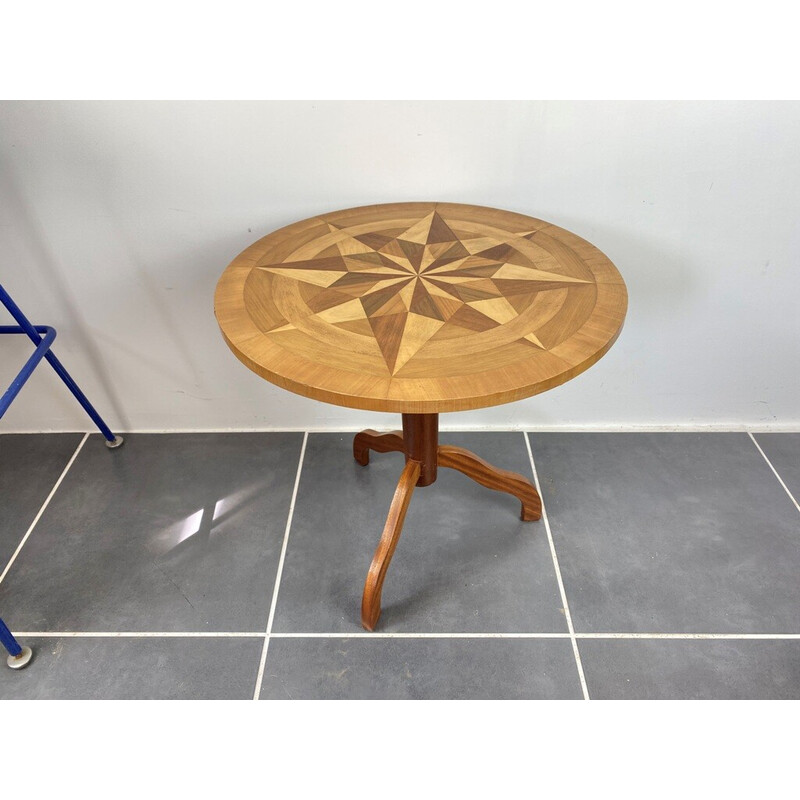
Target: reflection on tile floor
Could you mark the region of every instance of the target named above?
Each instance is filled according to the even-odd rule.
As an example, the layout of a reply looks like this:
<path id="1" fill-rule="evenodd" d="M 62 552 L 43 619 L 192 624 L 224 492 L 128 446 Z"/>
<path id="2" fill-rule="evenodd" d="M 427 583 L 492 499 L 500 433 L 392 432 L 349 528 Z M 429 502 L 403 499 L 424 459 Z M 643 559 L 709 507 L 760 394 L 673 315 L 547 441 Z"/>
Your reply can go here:
<path id="1" fill-rule="evenodd" d="M 44 631 L 247 631 L 263 629 L 267 618 L 303 434 L 131 434 L 119 450 L 108 450 L 97 435 L 88 439 L 2 585 L 3 597 L 14 597 L 5 621 L 18 629 Z"/>
<path id="2" fill-rule="evenodd" d="M 132 434 L 120 450 L 107 451 L 99 435 L 71 434 L 0 435 L 0 571 L 10 565 L 0 587 L 0 615 L 37 654 L 29 667 L 17 673 L 0 667 L 0 698 L 472 698 L 479 699 L 599 698 L 800 698 L 800 513 L 790 494 L 800 492 L 800 434 L 692 433 L 530 433 L 530 440 L 556 554 L 554 562 L 545 522 L 522 523 L 515 498 L 480 487 L 457 472 L 442 469 L 435 485 L 417 490 L 383 590 L 383 613 L 375 635 L 365 635 L 359 624 L 361 589 L 403 461 L 399 454 L 374 454 L 366 469 L 351 460 L 352 434 L 309 433 L 298 433 Z M 441 433 L 441 441 L 469 448 L 500 467 L 532 476 L 525 435 L 518 432 Z M 77 449 L 77 454 L 18 555 L 14 553 Z M 259 672 L 271 610 L 274 614 L 263 673 Z M 288 539 L 284 539 L 299 466 L 300 476 Z"/>

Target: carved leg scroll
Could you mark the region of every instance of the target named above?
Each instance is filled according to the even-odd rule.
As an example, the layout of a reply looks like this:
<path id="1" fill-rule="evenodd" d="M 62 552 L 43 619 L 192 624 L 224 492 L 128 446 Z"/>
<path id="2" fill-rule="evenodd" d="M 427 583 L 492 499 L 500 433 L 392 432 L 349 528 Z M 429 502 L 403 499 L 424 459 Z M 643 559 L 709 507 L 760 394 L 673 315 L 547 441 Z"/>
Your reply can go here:
<path id="1" fill-rule="evenodd" d="M 413 491 L 420 474 L 420 463 L 409 459 L 402 473 L 392 500 L 384 529 L 367 575 L 362 601 L 362 626 L 372 632 L 381 613 L 381 596 L 384 579 L 401 533 L 403 524 Z"/>
<path id="2" fill-rule="evenodd" d="M 355 460 L 364 467 L 369 464 L 369 450 L 383 453 L 396 451 L 405 452 L 403 436 L 402 431 L 395 431 L 390 433 L 382 434 L 368 428 L 355 435 L 353 442 L 353 452 Z"/>
<path id="3" fill-rule="evenodd" d="M 495 468 L 468 450 L 454 446 L 440 445 L 438 449 L 438 466 L 456 469 L 487 488 L 503 491 L 516 496 L 522 503 L 521 519 L 526 522 L 541 519 L 541 500 L 537 491 L 531 482 L 521 475 L 513 472 Z"/>

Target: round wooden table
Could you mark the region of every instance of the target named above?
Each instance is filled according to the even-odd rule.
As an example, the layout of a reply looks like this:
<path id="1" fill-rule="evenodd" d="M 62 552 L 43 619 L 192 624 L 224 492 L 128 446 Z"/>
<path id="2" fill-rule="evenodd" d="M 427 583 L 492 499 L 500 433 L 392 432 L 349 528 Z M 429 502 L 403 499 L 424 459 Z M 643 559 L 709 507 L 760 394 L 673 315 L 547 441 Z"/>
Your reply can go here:
<path id="1" fill-rule="evenodd" d="M 367 466 L 370 452 L 403 451 L 406 461 L 368 574 L 362 600 L 362 625 L 372 631 L 380 614 L 381 590 L 414 487 L 433 484 L 439 466 L 457 469 L 485 486 L 513 494 L 522 502 L 522 520 L 540 519 L 541 502 L 534 485 L 524 476 L 494 468 L 465 449 L 438 444 L 438 414 L 511 402 L 545 391 L 580 374 L 606 353 L 620 333 L 627 307 L 627 292 L 621 275 L 604 253 L 576 235 L 544 221 L 513 212 L 471 205 L 426 202 L 375 205 L 333 212 L 289 225 L 258 240 L 233 260 L 220 277 L 215 294 L 215 313 L 226 342 L 243 364 L 267 380 L 296 393 L 346 407 L 402 413 L 402 431 L 381 434 L 369 429 L 354 436 L 353 451 L 357 462 Z"/>

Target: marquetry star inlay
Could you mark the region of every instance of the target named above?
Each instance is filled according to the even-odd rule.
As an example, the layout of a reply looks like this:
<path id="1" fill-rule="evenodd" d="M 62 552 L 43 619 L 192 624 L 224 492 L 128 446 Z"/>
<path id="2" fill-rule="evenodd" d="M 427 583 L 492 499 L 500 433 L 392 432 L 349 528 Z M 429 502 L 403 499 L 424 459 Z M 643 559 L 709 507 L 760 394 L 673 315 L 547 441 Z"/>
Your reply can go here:
<path id="1" fill-rule="evenodd" d="M 257 268 L 298 282 L 309 315 L 345 330 L 375 338 L 390 374 L 395 375 L 429 340 L 448 326 L 479 333 L 511 322 L 541 292 L 562 289 L 589 281 L 541 269 L 510 243 L 476 233 L 472 236 L 456 235 L 446 220 L 435 210 L 402 231 L 386 231 L 352 234 L 345 228 L 328 223 L 332 243 L 311 258 L 264 264 Z M 520 339 L 536 349 L 547 349 L 533 332 Z M 268 333 L 296 329 L 292 321 L 285 319 Z M 513 236 L 528 240 L 535 231 L 523 231 Z"/>

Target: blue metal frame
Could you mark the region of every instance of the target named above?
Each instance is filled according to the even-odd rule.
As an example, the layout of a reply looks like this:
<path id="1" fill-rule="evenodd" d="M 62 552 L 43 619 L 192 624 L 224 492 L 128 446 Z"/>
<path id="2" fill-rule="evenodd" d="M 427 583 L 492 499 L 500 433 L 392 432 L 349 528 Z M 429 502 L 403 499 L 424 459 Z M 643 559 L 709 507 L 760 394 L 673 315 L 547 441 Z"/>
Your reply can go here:
<path id="1" fill-rule="evenodd" d="M 36 332 L 45 334 L 40 343 L 9 387 L 0 400 L 0 418 L 6 412 L 12 402 L 39 362 L 47 353 L 56 335 L 56 330 L 48 326 L 34 326 Z M 0 334 L 20 334 L 26 331 L 20 326 L 0 326 Z"/>
<path id="2" fill-rule="evenodd" d="M 3 287 L 0 284 L 0 301 L 18 324 L 14 326 L 0 326 L 0 334 L 26 334 L 35 345 L 36 349 L 0 400 L 0 418 L 5 413 L 9 406 L 42 358 L 47 360 L 97 426 L 107 442 L 114 443 L 117 439 L 52 351 L 51 347 L 56 335 L 55 329 L 48 326 L 35 326 L 31 324 Z"/>
<path id="3" fill-rule="evenodd" d="M 14 637 L 1 618 L 0 619 L 0 641 L 11 657 L 16 657 L 22 652 L 22 648 Z"/>
<path id="4" fill-rule="evenodd" d="M 0 399 L 0 418 L 4 415 L 36 367 L 43 359 L 47 360 L 100 430 L 109 446 L 115 447 L 122 443 L 122 438 L 114 435 L 52 351 L 51 348 L 56 336 L 56 330 L 50 326 L 32 325 L 9 295 L 0 284 L 0 301 L 18 324 L 10 326 L 0 326 L 0 334 L 14 335 L 25 334 L 35 344 L 35 349 L 9 387 Z M 9 665 L 16 669 L 27 664 L 32 656 L 30 648 L 22 648 L 0 617 L 0 643 L 9 653 Z"/>

